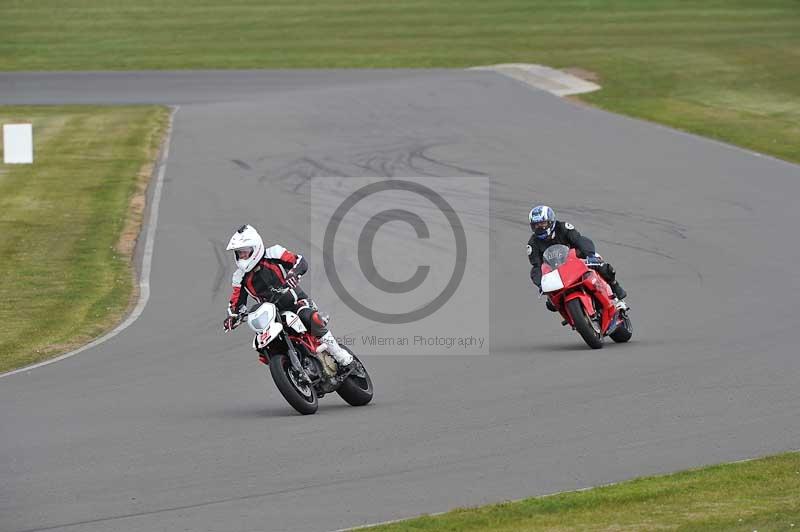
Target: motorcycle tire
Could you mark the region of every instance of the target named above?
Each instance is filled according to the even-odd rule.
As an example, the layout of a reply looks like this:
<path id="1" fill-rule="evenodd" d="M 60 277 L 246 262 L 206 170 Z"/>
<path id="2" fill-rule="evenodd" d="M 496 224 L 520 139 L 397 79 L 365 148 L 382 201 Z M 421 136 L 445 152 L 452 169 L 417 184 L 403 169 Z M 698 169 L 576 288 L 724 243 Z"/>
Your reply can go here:
<path id="1" fill-rule="evenodd" d="M 596 330 L 579 299 L 572 299 L 566 303 L 567 311 L 572 318 L 575 328 L 588 346 L 594 349 L 599 349 L 603 347 L 602 334 Z"/>
<path id="2" fill-rule="evenodd" d="M 292 407 L 303 415 L 314 414 L 318 408 L 318 400 L 315 389 L 310 384 L 300 385 L 291 374 L 294 370 L 287 354 L 278 354 L 271 357 L 269 362 L 270 372 L 277 388 L 285 399 Z"/>
<path id="3" fill-rule="evenodd" d="M 631 339 L 633 331 L 631 322 L 629 317 L 626 312 L 623 315 L 623 322 L 614 332 L 609 335 L 614 342 L 619 343 L 623 343 L 627 342 Z"/>
<path id="4" fill-rule="evenodd" d="M 362 406 L 367 404 L 373 399 L 373 388 L 371 379 L 366 369 L 360 361 L 350 349 L 344 347 L 355 359 L 356 368 L 352 372 L 336 391 L 346 402 L 352 406 Z"/>

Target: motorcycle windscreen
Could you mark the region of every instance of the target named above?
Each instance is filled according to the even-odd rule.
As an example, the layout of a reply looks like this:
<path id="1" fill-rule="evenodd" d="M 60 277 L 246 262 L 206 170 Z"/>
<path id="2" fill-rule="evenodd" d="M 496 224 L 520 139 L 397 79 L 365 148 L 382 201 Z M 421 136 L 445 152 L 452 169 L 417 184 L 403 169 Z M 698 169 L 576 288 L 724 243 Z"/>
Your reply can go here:
<path id="1" fill-rule="evenodd" d="M 558 268 L 566 262 L 568 258 L 570 249 L 566 246 L 561 244 L 555 244 L 547 248 L 543 254 L 543 261 L 554 270 Z"/>
<path id="2" fill-rule="evenodd" d="M 558 270 L 554 270 L 542 276 L 541 281 L 541 288 L 544 293 L 548 293 L 557 291 L 563 289 L 564 285 Z"/>

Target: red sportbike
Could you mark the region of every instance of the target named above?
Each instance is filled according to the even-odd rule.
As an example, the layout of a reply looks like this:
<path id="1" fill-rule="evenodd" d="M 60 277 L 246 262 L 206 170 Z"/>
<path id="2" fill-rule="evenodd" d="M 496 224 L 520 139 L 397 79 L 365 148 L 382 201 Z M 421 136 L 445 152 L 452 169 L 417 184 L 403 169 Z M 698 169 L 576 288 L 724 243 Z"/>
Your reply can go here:
<path id="1" fill-rule="evenodd" d="M 627 306 L 623 303 L 618 305 L 609 284 L 592 268 L 603 266 L 602 259 L 590 258 L 582 260 L 578 258 L 574 249 L 559 244 L 548 247 L 543 256 L 541 291 L 548 296 L 550 304 L 560 312 L 564 319 L 561 325 L 571 325 L 591 348 L 598 349 L 603 346 L 603 338 L 608 335 L 616 342 L 621 343 L 629 341 L 632 336 L 632 328 Z"/>

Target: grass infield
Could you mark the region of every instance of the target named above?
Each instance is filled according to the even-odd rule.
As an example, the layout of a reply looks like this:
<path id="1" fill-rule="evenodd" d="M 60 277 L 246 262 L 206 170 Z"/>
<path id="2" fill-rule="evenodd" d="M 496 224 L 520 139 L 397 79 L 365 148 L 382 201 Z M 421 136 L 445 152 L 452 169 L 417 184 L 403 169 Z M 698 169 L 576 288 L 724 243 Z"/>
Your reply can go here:
<path id="1" fill-rule="evenodd" d="M 800 163 L 800 4 L 795 0 L 430 0 L 201 0 L 2 0 L 0 7 L 0 70 L 121 70 L 144 69 L 391 67 L 464 67 L 506 62 L 540 63 L 559 68 L 578 67 L 597 77 L 604 90 L 581 98 L 609 110 L 652 120 Z"/>
<path id="2" fill-rule="evenodd" d="M 73 106 L 47 107 L 0 107 L 0 123 L 32 122 L 34 130 L 34 165 L 0 165 L 0 351 L 0 372 L 31 364 L 75 348 L 111 329 L 129 308 L 135 289 L 131 256 L 141 221 L 145 188 L 168 121 L 169 110 L 153 106 L 105 107 Z"/>
<path id="3" fill-rule="evenodd" d="M 709 467 L 663 476 L 643 478 L 610 486 L 469 509 L 460 509 L 436 516 L 416 518 L 388 525 L 359 529 L 371 532 L 410 532 L 481 531 L 504 532 L 577 530 L 584 531 L 651 531 L 655 530 L 740 532 L 790 531 L 800 529 L 800 453 L 787 454 L 751 461 Z"/>

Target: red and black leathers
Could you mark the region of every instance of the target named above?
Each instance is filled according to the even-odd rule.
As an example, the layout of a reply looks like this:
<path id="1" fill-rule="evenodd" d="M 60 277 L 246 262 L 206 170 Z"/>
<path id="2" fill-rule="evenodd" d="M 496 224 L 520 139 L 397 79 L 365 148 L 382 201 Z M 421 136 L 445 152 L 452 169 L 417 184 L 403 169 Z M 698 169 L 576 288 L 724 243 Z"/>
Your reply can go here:
<path id="1" fill-rule="evenodd" d="M 553 233 L 550 238 L 542 240 L 533 235 L 529 238 L 527 250 L 529 260 L 532 266 L 530 274 L 531 280 L 538 288 L 541 284 L 542 275 L 541 268 L 544 253 L 549 246 L 556 244 L 561 244 L 576 249 L 579 258 L 585 258 L 596 253 L 594 244 L 592 240 L 580 234 L 574 226 L 567 222 L 557 221 Z M 619 299 L 624 299 L 626 293 L 616 280 L 616 273 L 613 267 L 608 263 L 604 263 L 597 271 L 609 284 Z"/>
<path id="2" fill-rule="evenodd" d="M 297 314 L 311 334 L 318 337 L 324 335 L 327 331 L 324 320 L 320 316 L 314 303 L 301 288 L 292 288 L 276 300 L 272 300 L 274 293 L 273 289 L 285 289 L 287 275 L 301 276 L 306 273 L 308 266 L 306 260 L 300 255 L 294 253 L 279 245 L 274 245 L 264 250 L 264 256 L 252 270 L 246 273 L 238 269 L 233 275 L 232 283 L 233 287 L 229 303 L 229 314 L 236 314 L 241 306 L 246 304 L 248 295 L 259 302 L 272 301 L 281 311 L 290 310 Z"/>

